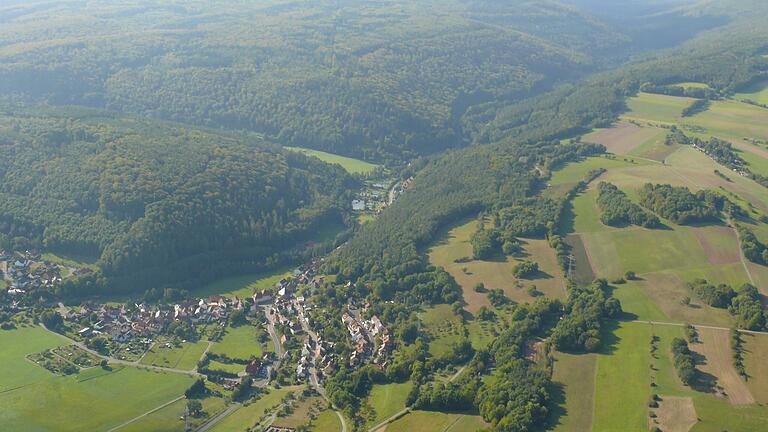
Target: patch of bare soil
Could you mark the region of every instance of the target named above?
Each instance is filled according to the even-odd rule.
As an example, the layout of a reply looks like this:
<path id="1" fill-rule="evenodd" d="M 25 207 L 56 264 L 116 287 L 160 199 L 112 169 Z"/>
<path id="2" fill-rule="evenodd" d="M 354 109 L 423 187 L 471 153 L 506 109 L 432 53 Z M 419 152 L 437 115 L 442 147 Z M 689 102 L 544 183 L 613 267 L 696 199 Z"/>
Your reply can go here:
<path id="1" fill-rule="evenodd" d="M 690 348 L 701 356 L 701 362 L 696 367 L 706 375 L 715 377 L 714 391 L 728 397 L 732 405 L 747 405 L 755 403 L 755 399 L 744 381 L 736 370 L 733 364 L 732 350 L 730 346 L 730 332 L 726 330 L 704 328 L 698 327 L 700 343 L 691 344 Z"/>
<path id="2" fill-rule="evenodd" d="M 655 426 L 665 432 L 688 432 L 698 421 L 697 416 L 692 398 L 688 397 L 684 397 L 662 396 L 662 399 L 659 403 L 659 407 L 654 410 L 656 417 L 655 419 L 650 419 L 649 429 Z"/>

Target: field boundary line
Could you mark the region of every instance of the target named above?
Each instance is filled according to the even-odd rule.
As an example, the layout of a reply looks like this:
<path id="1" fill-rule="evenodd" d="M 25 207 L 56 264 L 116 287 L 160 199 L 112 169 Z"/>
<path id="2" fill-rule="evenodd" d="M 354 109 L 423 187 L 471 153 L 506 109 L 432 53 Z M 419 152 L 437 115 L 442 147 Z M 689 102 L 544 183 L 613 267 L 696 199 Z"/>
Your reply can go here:
<path id="1" fill-rule="evenodd" d="M 140 419 L 160 410 L 176 402 L 185 398 L 185 396 L 183 395 L 176 398 L 138 416 L 134 418 L 120 424 L 108 430 L 107 432 L 112 432 L 134 422 Z"/>

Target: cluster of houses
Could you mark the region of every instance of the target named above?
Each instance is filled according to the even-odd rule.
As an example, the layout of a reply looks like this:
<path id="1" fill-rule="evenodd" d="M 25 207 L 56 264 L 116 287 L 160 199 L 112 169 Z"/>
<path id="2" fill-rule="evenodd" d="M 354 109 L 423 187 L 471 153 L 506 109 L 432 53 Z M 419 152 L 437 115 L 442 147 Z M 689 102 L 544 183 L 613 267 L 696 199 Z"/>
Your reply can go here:
<path id="1" fill-rule="evenodd" d="M 387 365 L 386 359 L 393 346 L 393 341 L 387 329 L 376 315 L 367 320 L 360 318 L 359 314 L 350 309 L 342 315 L 342 322 L 346 327 L 349 333 L 354 346 L 354 350 L 350 356 L 349 361 L 349 365 L 353 367 L 363 364 L 373 357 L 373 363 L 378 365 L 384 369 Z M 363 310 L 363 312 L 367 311 L 368 305 Z"/>
<path id="2" fill-rule="evenodd" d="M 31 291 L 42 289 L 52 289 L 63 280 L 59 265 L 41 259 L 41 255 L 37 251 L 9 252 L 0 250 L 0 276 L 6 280 L 8 294 L 15 297 L 21 297 Z M 72 269 L 72 275 L 84 274 L 90 271 L 90 269 Z"/>
<path id="3" fill-rule="evenodd" d="M 105 305 L 94 308 L 87 304 L 73 309 L 60 305 L 59 312 L 65 320 L 77 322 L 93 322 L 92 316 L 96 313 L 96 322 L 84 327 L 78 332 L 81 337 L 86 338 L 102 334 L 119 343 L 125 343 L 137 338 L 148 339 L 163 332 L 169 323 L 176 321 L 186 322 L 193 325 L 216 323 L 224 325 L 233 311 L 246 308 L 249 302 L 236 297 L 232 299 L 221 296 L 210 296 L 212 297 L 192 300 L 170 306 L 150 306 L 145 303 L 135 304 L 131 306 L 121 305 L 117 306 Z"/>

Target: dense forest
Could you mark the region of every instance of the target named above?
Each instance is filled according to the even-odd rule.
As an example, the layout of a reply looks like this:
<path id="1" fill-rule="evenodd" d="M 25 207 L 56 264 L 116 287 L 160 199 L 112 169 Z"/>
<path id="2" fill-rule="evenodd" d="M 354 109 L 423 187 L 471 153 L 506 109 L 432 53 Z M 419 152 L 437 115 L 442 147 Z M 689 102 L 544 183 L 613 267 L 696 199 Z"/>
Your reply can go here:
<path id="1" fill-rule="evenodd" d="M 612 226 L 621 226 L 631 224 L 651 228 L 659 226 L 660 222 L 656 216 L 652 215 L 645 211 L 638 205 L 632 202 L 623 191 L 611 183 L 601 182 L 598 186 L 598 194 L 597 203 L 601 210 L 600 218 L 602 223 Z"/>
<path id="2" fill-rule="evenodd" d="M 305 2 L 278 0 L 208 2 L 200 0 L 172 3 L 146 0 L 141 2 L 73 2 L 1 7 L 0 93 L 15 99 L 101 107 L 189 123 L 258 132 L 282 144 L 308 147 L 394 163 L 464 144 L 479 126 L 475 112 L 488 113 L 511 103 L 616 64 L 646 50 L 672 46 L 706 30 L 727 24 L 730 18 L 725 10 L 700 10 L 695 14 L 676 9 L 677 4 L 662 2 L 649 7 L 636 1 L 625 6 L 634 12 L 612 11 L 599 1 L 534 2 L 486 0 L 478 2 L 444 1 L 436 15 L 432 2 L 426 0 L 381 2 L 344 0 Z"/>
<path id="3" fill-rule="evenodd" d="M 0 247 L 18 250 L 37 248 L 97 258 L 113 288 L 138 289 L 170 283 L 188 284 L 204 282 L 227 272 L 240 272 L 273 266 L 292 253 L 304 253 L 304 243 L 311 240 L 320 225 L 341 226 L 355 181 L 342 169 L 296 153 L 288 152 L 264 142 L 149 121 L 115 117 L 96 111 L 30 110 L 10 108 L 0 116 L 0 161 Z"/>
<path id="4" fill-rule="evenodd" d="M 653 185 L 649 183 L 644 185 L 639 191 L 639 200 L 643 206 L 661 216 L 677 224 L 712 223 L 720 221 L 720 212 L 724 209 L 725 199 L 715 192 L 704 190 L 693 193 L 686 187 L 677 187 L 666 184 Z"/>

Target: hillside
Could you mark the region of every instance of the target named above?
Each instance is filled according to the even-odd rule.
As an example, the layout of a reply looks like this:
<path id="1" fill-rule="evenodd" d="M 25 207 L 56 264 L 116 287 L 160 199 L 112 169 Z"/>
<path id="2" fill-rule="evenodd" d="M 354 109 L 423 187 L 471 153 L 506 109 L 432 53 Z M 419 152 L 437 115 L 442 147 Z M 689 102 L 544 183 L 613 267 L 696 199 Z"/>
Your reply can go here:
<path id="1" fill-rule="evenodd" d="M 319 223 L 340 224 L 348 206 L 348 191 L 356 184 L 339 166 L 332 166 L 294 152 L 284 151 L 265 142 L 147 120 L 119 117 L 93 110 L 23 109 L 10 108 L 0 116 L 1 135 L 0 156 L 0 213 L 2 246 L 14 251 L 40 247 L 62 253 L 98 258 L 105 275 L 111 279 L 112 291 L 175 283 L 194 285 L 227 272 L 241 272 L 271 266 L 287 257 L 295 247 L 312 238 Z"/>
<path id="2" fill-rule="evenodd" d="M 465 144 L 475 126 L 462 121 L 468 108 L 489 103 L 505 103 L 545 91 L 560 82 L 574 80 L 648 49 L 671 46 L 703 30 L 723 24 L 724 19 L 714 15 L 689 16 L 669 9 L 674 5 L 662 3 L 651 11 L 668 11 L 658 28 L 647 28 L 642 20 L 621 22 L 593 15 L 599 9 L 588 5 L 526 1 L 440 2 L 440 13 L 435 15 L 432 1 L 402 1 L 388 2 L 330 1 L 306 2 L 263 0 L 255 2 L 224 1 L 213 6 L 206 2 L 114 2 L 64 3 L 28 2 L 0 7 L 0 39 L 6 41 L 0 49 L 0 93 L 15 99 L 102 107 L 170 120 L 258 132 L 281 144 L 312 148 L 376 161 L 399 162 Z M 637 33 L 652 42 L 637 44 Z M 671 38 L 664 30 L 679 32 Z"/>

